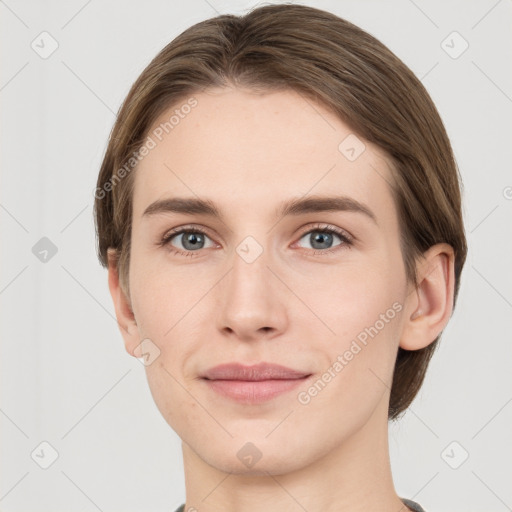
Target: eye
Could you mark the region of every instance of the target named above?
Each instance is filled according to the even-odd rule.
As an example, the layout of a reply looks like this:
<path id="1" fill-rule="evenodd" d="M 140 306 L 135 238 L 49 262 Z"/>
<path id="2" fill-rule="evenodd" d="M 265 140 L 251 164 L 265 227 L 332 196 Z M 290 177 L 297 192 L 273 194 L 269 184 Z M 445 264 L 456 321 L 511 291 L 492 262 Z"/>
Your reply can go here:
<path id="1" fill-rule="evenodd" d="M 198 256 L 201 249 L 212 248 L 215 244 L 204 230 L 196 227 L 181 227 L 167 232 L 157 244 L 159 246 L 167 246 L 172 253 L 188 257 Z M 322 255 L 334 252 L 348 248 L 353 244 L 352 237 L 343 230 L 334 226 L 328 225 L 317 224 L 301 235 L 301 237 L 297 243 L 300 243 L 303 239 L 311 245 L 310 249 L 313 250 L 315 255 Z M 335 238 L 340 239 L 339 243 L 332 245 Z M 208 239 L 211 245 L 205 245 Z M 179 244 L 177 247 L 175 243 Z"/>
<path id="2" fill-rule="evenodd" d="M 175 253 L 187 256 L 194 256 L 193 253 L 205 248 L 206 239 L 211 240 L 204 230 L 195 227 L 193 228 L 180 228 L 167 233 L 158 244 L 162 246 L 168 246 Z M 180 246 L 176 247 L 173 243 L 174 238 Z M 214 246 L 213 243 L 208 247 Z"/>
<path id="3" fill-rule="evenodd" d="M 312 246 L 310 248 L 314 250 L 316 254 L 320 254 L 333 252 L 352 246 L 352 240 L 349 234 L 342 230 L 330 225 L 317 225 L 312 229 L 310 229 L 302 235 L 299 241 L 304 240 Z M 339 239 L 340 243 L 332 245 L 335 238 Z"/>

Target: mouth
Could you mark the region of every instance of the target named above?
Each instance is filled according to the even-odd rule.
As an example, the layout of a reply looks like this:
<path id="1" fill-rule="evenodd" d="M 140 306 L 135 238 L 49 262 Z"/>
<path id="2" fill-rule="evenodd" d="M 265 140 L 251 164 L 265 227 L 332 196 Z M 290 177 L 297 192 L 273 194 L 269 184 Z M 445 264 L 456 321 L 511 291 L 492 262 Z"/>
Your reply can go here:
<path id="1" fill-rule="evenodd" d="M 210 368 L 201 377 L 209 389 L 221 396 L 243 404 L 256 404 L 268 401 L 303 384 L 312 374 L 278 365 L 269 363 L 262 363 L 251 366 L 245 366 L 238 363 L 229 363 Z"/>

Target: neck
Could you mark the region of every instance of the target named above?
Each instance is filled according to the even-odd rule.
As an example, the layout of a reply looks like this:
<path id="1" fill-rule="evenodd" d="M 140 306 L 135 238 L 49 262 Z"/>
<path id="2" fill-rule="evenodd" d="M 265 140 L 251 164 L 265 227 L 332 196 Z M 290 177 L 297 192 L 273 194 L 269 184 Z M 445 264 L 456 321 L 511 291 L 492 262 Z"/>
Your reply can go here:
<path id="1" fill-rule="evenodd" d="M 249 512 L 265 510 L 265 512 L 284 511 L 360 512 L 368 510 L 378 510 L 382 512 L 408 511 L 394 490 L 389 457 L 387 418 L 387 403 L 377 409 L 368 422 L 339 446 L 296 470 L 288 471 L 282 469 L 262 470 L 259 475 L 236 474 L 222 471 L 205 462 L 187 444 L 183 443 L 186 495 L 185 511 L 195 509 L 199 512 Z"/>

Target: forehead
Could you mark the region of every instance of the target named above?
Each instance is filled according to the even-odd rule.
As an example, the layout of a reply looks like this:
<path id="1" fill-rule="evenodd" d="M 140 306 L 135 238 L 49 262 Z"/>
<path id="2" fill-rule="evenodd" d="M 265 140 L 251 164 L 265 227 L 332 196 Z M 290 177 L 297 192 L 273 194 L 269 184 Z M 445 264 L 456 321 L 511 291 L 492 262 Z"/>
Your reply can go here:
<path id="1" fill-rule="evenodd" d="M 392 176 L 384 151 L 356 136 L 348 126 L 326 108 L 290 90 L 262 94 L 238 89 L 211 89 L 184 99 L 162 113 L 148 132 L 150 150 L 138 163 L 135 174 L 134 201 L 134 217 L 140 217 L 147 205 L 156 200 L 171 196 L 197 196 L 210 199 L 221 206 L 227 202 L 231 208 L 251 208 L 255 215 L 264 213 L 258 208 L 274 208 L 277 203 L 292 197 L 338 193 L 361 201 L 390 206 Z"/>

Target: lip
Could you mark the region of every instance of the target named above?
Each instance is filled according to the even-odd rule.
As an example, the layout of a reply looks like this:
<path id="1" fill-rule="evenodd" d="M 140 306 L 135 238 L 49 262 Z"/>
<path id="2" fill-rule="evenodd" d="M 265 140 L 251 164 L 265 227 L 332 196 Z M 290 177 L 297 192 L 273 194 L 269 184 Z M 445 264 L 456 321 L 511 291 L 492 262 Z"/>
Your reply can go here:
<path id="1" fill-rule="evenodd" d="M 264 362 L 249 366 L 238 363 L 230 363 L 218 365 L 207 370 L 200 376 L 210 380 L 226 380 L 249 381 L 278 380 L 288 380 L 302 378 L 311 374 L 272 363 Z"/>
<path id="2" fill-rule="evenodd" d="M 245 366 L 238 363 L 232 363 L 224 364 L 208 369 L 201 377 L 208 387 L 222 396 L 230 398 L 240 403 L 249 404 L 263 403 L 293 389 L 303 383 L 312 374 L 278 365 L 264 362 L 250 366 Z"/>

